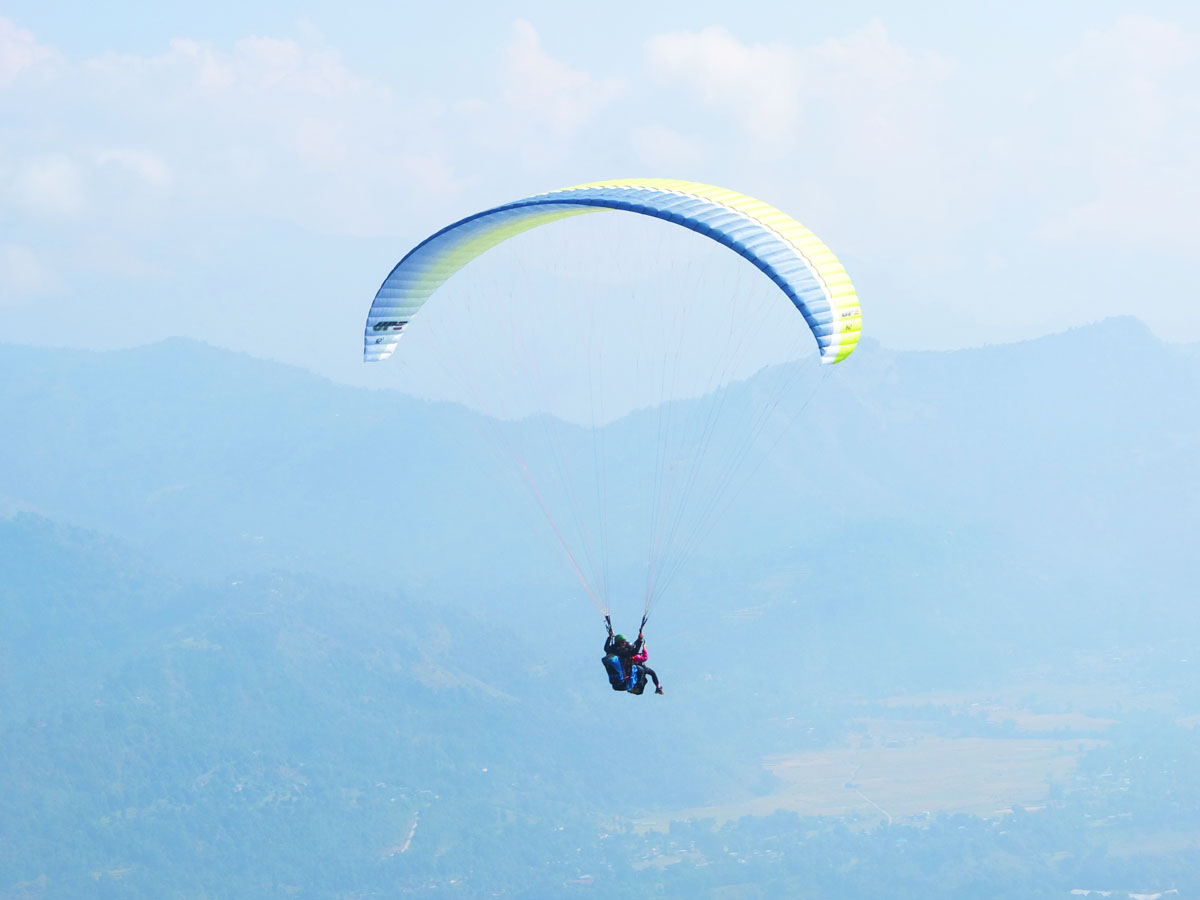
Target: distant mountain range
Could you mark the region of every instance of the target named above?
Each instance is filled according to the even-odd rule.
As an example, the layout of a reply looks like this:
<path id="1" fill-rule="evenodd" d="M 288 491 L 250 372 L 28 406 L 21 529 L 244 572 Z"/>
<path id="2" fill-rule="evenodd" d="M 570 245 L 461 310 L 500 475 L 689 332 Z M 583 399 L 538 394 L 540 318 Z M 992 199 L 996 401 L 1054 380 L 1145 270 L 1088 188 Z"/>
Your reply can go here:
<path id="1" fill-rule="evenodd" d="M 799 419 L 781 440 L 763 441 L 739 473 L 738 489 L 656 610 L 656 624 L 688 630 L 740 610 L 734 633 L 771 655 L 794 655 L 798 631 L 812 678 L 836 658 L 892 658 L 916 679 L 970 671 L 986 660 L 1016 664 L 1062 648 L 1155 633 L 1163 621 L 1194 623 L 1200 517 L 1200 361 L 1193 347 L 1168 346 L 1127 317 L 1025 343 L 943 353 L 889 351 L 869 342 L 830 373 L 802 415 L 800 396 L 785 397 L 780 414 Z M 590 608 L 512 464 L 484 446 L 489 433 L 548 457 L 529 463 L 548 471 L 552 446 L 560 464 L 585 466 L 596 445 L 583 428 L 548 419 L 492 424 L 465 408 L 337 385 L 303 371 L 182 339 L 126 351 L 83 354 L 0 346 L 0 494 L 8 510 L 23 509 L 119 538 L 175 577 L 219 577 L 285 570 L 487 610 L 519 610 L 520 620 L 567 637 L 596 626 Z M 735 444 L 747 417 L 789 372 L 781 366 L 725 387 L 715 441 Z M 643 410 L 602 429 L 612 472 L 621 473 L 626 449 L 651 445 L 660 413 Z M 646 547 L 614 528 L 609 569 L 635 584 Z M 642 485 L 617 478 L 609 489 L 610 520 L 634 504 Z M 615 597 L 618 628 L 640 609 L 640 598 Z"/>
<path id="2" fill-rule="evenodd" d="M 998 590 L 978 580 L 1003 578 L 1019 593 L 1051 584 L 1104 593 L 1099 609 L 1129 591 L 1166 598 L 1194 582 L 1193 538 L 1200 516 L 1200 365 L 1195 348 L 1165 345 L 1134 319 L 1115 319 L 1040 340 L 947 353 L 893 352 L 870 343 L 833 370 L 786 440 L 754 448 L 755 460 L 686 572 L 704 584 L 717 572 L 743 588 L 759 579 L 744 567 L 753 560 L 787 561 L 811 574 L 810 596 L 847 603 L 864 579 L 903 593 L 903 582 L 888 584 L 890 560 L 903 556 L 906 569 L 935 581 L 949 569 L 982 566 L 953 590 Z M 466 408 L 418 401 L 398 394 L 337 386 L 310 373 L 185 340 L 171 340 L 127 351 L 93 353 L 0 346 L 0 415 L 7 437 L 0 445 L 0 495 L 5 509 L 25 509 L 120 537 L 180 572 L 214 574 L 283 566 L 365 583 L 471 592 L 501 583 L 573 583 L 551 536 L 512 466 L 475 443 L 492 428 Z M 594 444 L 583 430 L 552 419 L 498 425 L 521 447 L 549 447 L 583 465 Z M 725 387 L 715 441 L 734 445 L 746 416 L 786 366 Z M 657 412 L 630 415 L 602 429 L 614 473 L 623 471 L 619 448 L 652 445 Z M 641 566 L 645 543 L 619 542 L 612 569 Z M 639 486 L 617 480 L 610 503 L 617 510 Z"/>
<path id="3" fill-rule="evenodd" d="M 50 896 L 77 896 L 136 877 L 149 897 L 180 876 L 218 890 L 224 876 L 209 860 L 233 860 L 243 888 L 269 870 L 281 885 L 315 879 L 311 853 L 339 861 L 330 884 L 437 878 L 444 852 L 493 869 L 526 831 L 536 856 L 548 835 L 572 834 L 554 859 L 572 860 L 581 839 L 606 842 L 608 817 L 716 803 L 774 789 L 762 756 L 827 746 L 883 697 L 1010 684 L 1025 671 L 1080 678 L 1073 659 L 1087 653 L 1119 681 L 1160 658 L 1180 667 L 1200 636 L 1195 539 L 1200 527 L 1200 357 L 1195 348 L 1164 345 L 1135 320 L 1118 319 L 1032 342 L 948 353 L 892 352 L 869 343 L 826 376 L 814 397 L 787 395 L 777 414 L 796 425 L 756 444 L 730 501 L 658 607 L 647 631 L 667 697 L 612 695 L 598 663 L 603 631 L 508 459 L 482 447 L 488 435 L 529 450 L 531 467 L 584 466 L 598 444 L 584 429 L 545 418 L 496 424 L 464 408 L 340 386 L 298 370 L 180 339 L 122 352 L 78 353 L 0 346 L 0 699 L 0 870 L 0 889 L 24 896 L 51 872 Z M 720 406 L 715 446 L 737 446 L 745 420 L 794 373 L 780 366 L 666 412 L 677 418 Z M 618 474 L 653 437 L 665 411 L 643 410 L 604 427 L 601 444 Z M 609 546 L 612 570 L 637 581 L 645 548 L 618 527 Z M 641 482 L 615 482 L 606 497 L 613 521 L 637 505 Z M 944 710 L 942 719 L 974 736 L 998 726 Z M 634 629 L 640 598 L 619 596 L 617 628 Z M 1119 700 L 1078 711 L 1117 716 Z"/>

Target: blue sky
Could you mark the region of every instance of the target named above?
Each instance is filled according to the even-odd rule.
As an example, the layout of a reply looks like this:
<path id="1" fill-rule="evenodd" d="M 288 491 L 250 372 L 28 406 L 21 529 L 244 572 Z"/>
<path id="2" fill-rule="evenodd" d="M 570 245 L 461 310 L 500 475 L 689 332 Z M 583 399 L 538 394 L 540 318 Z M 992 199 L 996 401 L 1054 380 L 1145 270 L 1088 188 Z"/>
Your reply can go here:
<path id="1" fill-rule="evenodd" d="M 361 324 L 374 289 L 405 250 L 431 230 L 475 210 L 542 190 L 622 175 L 662 175 L 725 185 L 776 204 L 815 230 L 840 256 L 858 285 L 869 335 L 897 348 L 952 348 L 1023 339 L 1118 314 L 1138 315 L 1166 340 L 1200 341 L 1200 7 L 1182 3 L 837 4 L 671 2 L 635 5 L 251 3 L 228 4 L 17 2 L 0 5 L 0 340 L 70 347 L 115 348 L 180 334 L 305 366 L 346 382 L 383 383 L 359 364 Z"/>

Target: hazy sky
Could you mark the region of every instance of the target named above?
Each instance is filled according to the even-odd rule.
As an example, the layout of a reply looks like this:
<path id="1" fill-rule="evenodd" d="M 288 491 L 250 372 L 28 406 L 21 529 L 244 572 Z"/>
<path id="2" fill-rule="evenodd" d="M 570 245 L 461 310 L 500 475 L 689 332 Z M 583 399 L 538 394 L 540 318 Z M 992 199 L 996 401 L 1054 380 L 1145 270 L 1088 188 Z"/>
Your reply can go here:
<path id="1" fill-rule="evenodd" d="M 111 348 L 180 334 L 302 365 L 343 380 L 371 383 L 360 362 L 362 320 L 378 283 L 404 251 L 429 232 L 472 211 L 542 190 L 621 175 L 663 175 L 725 185 L 772 202 L 813 228 L 840 255 L 860 289 L 868 333 L 893 348 L 951 348 L 1039 335 L 1114 314 L 1136 314 L 1167 340 L 1200 341 L 1200 3 L 1018 2 L 991 5 L 770 2 L 384 4 L 259 2 L 183 4 L 8 0 L 0 6 L 0 341 Z"/>

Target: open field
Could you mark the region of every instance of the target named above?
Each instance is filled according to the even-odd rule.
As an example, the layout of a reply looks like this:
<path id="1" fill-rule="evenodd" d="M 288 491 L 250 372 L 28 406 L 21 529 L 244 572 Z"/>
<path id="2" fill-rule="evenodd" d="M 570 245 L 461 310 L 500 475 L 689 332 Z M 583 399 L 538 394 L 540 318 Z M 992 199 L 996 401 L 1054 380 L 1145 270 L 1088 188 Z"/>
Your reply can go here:
<path id="1" fill-rule="evenodd" d="M 746 816 L 790 810 L 804 816 L 836 816 L 867 824 L 883 821 L 917 821 L 929 815 L 958 812 L 984 816 L 1006 815 L 1014 806 L 1037 807 L 1046 803 L 1052 783 L 1068 788 L 1079 757 L 1101 745 L 1122 714 L 1147 712 L 1173 715 L 1180 725 L 1200 729 L 1200 715 L 1180 716 L 1176 695 L 1136 675 L 1145 664 L 1132 654 L 1083 656 L 1072 662 L 1079 670 L 1073 679 L 1054 678 L 1049 667 L 1028 670 L 1012 683 L 986 690 L 927 692 L 860 701 L 864 714 L 849 722 L 840 746 L 763 758 L 760 765 L 776 779 L 768 795 L 736 797 L 715 805 L 658 812 L 638 823 L 648 829 L 664 828 L 671 820 L 710 819 L 722 822 Z"/>
<path id="2" fill-rule="evenodd" d="M 1045 803 L 1051 782 L 1066 782 L 1080 755 L 1104 743 L 1096 739 L 995 738 L 946 738 L 915 734 L 903 735 L 872 721 L 871 733 L 845 747 L 765 758 L 762 765 L 779 780 L 778 788 L 768 795 L 726 804 L 680 810 L 640 822 L 645 828 L 663 828 L 670 820 L 711 818 L 720 821 L 787 810 L 808 816 L 838 816 L 869 821 L 915 819 L 942 812 L 962 812 L 985 816 L 1006 814 L 1014 806 L 1035 807 Z"/>

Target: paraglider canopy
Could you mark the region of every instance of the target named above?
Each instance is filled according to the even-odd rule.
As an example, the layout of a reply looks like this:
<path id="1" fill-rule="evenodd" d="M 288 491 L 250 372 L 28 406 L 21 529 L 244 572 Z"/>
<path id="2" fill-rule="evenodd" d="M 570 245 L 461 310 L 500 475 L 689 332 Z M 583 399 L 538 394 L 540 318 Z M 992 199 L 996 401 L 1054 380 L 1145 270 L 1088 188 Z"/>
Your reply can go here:
<path id="1" fill-rule="evenodd" d="M 378 291 L 369 312 L 364 339 L 364 360 L 384 360 L 393 353 L 404 328 L 427 300 L 452 275 L 476 257 L 509 238 L 540 225 L 591 212 L 615 209 L 664 219 L 710 237 L 737 252 L 771 278 L 803 314 L 820 349 L 822 363 L 841 362 L 855 349 L 861 329 L 861 312 L 852 283 L 837 258 L 811 231 L 789 216 L 765 203 L 723 188 L 672 179 L 631 179 L 588 184 L 541 194 L 468 216 L 428 237 L 397 264 Z"/>

